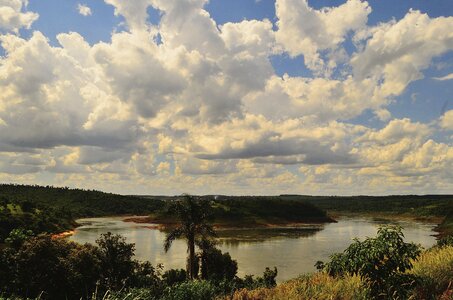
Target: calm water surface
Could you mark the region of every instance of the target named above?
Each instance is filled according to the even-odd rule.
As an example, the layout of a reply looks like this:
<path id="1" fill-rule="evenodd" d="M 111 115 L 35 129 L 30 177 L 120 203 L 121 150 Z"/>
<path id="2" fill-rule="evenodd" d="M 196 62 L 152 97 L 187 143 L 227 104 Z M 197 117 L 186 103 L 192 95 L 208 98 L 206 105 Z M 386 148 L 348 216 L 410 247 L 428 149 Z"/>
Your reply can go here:
<path id="1" fill-rule="evenodd" d="M 384 224 L 389 224 L 389 221 L 379 221 L 367 218 L 351 218 L 341 217 L 339 222 L 317 226 L 312 225 L 300 228 L 272 229 L 225 230 L 219 231 L 220 241 L 219 248 L 224 252 L 229 252 L 233 259 L 237 260 L 239 268 L 238 275 L 243 276 L 249 274 L 261 275 L 266 266 L 278 268 L 278 281 L 283 281 L 297 276 L 302 273 L 315 271 L 314 263 L 319 260 L 327 261 L 330 254 L 342 251 L 350 244 L 353 238 L 357 237 L 362 239 L 376 234 L 378 226 Z M 76 229 L 74 235 L 69 239 L 81 243 L 93 243 L 101 233 L 111 232 L 125 236 L 127 241 L 136 245 L 136 259 L 147 260 L 154 264 L 162 263 L 166 269 L 175 268 L 185 268 L 187 246 L 183 240 L 178 240 L 174 242 L 169 252 L 165 254 L 163 247 L 165 232 L 149 228 L 150 224 L 139 224 L 123 222 L 121 217 L 110 217 L 108 218 L 99 218 L 81 219 L 76 221 L 82 225 Z M 431 246 L 435 243 L 435 239 L 432 235 L 435 224 L 409 222 L 391 222 L 403 226 L 406 240 L 420 244 L 426 248 Z"/>

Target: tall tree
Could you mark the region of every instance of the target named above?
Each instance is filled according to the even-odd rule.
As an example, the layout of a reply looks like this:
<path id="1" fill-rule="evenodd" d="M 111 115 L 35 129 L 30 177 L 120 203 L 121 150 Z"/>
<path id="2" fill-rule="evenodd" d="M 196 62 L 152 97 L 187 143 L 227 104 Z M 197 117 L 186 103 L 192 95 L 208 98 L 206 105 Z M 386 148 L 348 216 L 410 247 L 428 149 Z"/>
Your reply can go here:
<path id="1" fill-rule="evenodd" d="M 174 240 L 181 238 L 185 239 L 187 243 L 188 258 L 187 269 L 188 278 L 193 279 L 197 277 L 196 270 L 198 265 L 197 264 L 195 252 L 195 245 L 197 240 L 217 236 L 211 224 L 209 224 L 210 214 L 210 207 L 208 202 L 189 195 L 184 195 L 182 199 L 174 202 L 170 205 L 170 213 L 177 217 L 178 225 L 167 234 L 164 246 L 166 252 L 169 250 Z"/>

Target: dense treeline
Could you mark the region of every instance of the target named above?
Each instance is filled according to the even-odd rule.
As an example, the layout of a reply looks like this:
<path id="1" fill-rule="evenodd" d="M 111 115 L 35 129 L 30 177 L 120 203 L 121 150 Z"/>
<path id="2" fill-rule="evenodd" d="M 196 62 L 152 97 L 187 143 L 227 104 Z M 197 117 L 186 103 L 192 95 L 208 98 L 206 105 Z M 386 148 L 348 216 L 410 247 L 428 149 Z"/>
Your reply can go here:
<path id="1" fill-rule="evenodd" d="M 145 198 L 133 196 L 126 196 L 91 190 L 51 187 L 53 186 L 46 186 L 2 184 L 0 187 L 0 198 L 2 197 L 13 203 L 18 203 L 26 201 L 38 206 L 52 207 L 63 210 L 71 214 L 74 218 L 81 217 L 134 214 L 144 214 L 152 212 L 157 208 L 162 207 L 163 201 L 158 198 Z"/>
<path id="2" fill-rule="evenodd" d="M 300 201 L 313 204 L 320 208 L 330 211 L 351 212 L 363 212 L 361 213 L 372 212 L 376 213 L 378 212 L 401 215 L 399 214 L 408 214 L 421 217 L 438 216 L 445 216 L 453 210 L 453 195 L 401 195 L 379 196 L 316 196 L 294 195 L 281 195 L 278 199 L 285 200 L 289 200 Z"/>

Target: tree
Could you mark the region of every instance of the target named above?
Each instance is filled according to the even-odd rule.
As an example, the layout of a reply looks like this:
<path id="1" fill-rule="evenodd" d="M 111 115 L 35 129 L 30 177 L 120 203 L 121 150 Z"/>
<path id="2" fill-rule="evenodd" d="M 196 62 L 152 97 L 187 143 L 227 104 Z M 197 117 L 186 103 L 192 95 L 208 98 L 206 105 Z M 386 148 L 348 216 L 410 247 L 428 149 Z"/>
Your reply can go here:
<path id="1" fill-rule="evenodd" d="M 209 240 L 203 239 L 196 244 L 201 250 L 198 255 L 201 263 L 201 277 L 202 279 L 219 281 L 224 280 L 230 281 L 234 279 L 237 273 L 238 268 L 236 261 L 232 259 L 229 253 L 223 253 L 215 247 L 215 243 Z"/>
<path id="2" fill-rule="evenodd" d="M 197 239 L 206 239 L 210 237 L 216 236 L 214 229 L 208 222 L 210 217 L 209 212 L 210 205 L 205 201 L 200 200 L 188 195 L 184 195 L 183 199 L 177 200 L 170 205 L 170 213 L 176 217 L 178 221 L 178 225 L 167 234 L 164 246 L 166 252 L 169 250 L 172 244 L 176 239 L 183 238 L 186 240 L 187 244 L 188 257 L 187 272 L 189 278 L 193 279 L 197 277 L 196 267 L 195 246 Z"/>
<path id="3" fill-rule="evenodd" d="M 135 244 L 129 243 L 126 242 L 125 238 L 120 235 L 116 235 L 109 232 L 105 234 L 101 234 L 101 237 L 95 241 L 99 246 L 101 262 L 102 276 L 105 284 L 108 288 L 116 290 L 121 288 L 127 285 L 127 280 L 130 278 L 134 271 L 135 263 L 133 259 L 135 248 Z"/>

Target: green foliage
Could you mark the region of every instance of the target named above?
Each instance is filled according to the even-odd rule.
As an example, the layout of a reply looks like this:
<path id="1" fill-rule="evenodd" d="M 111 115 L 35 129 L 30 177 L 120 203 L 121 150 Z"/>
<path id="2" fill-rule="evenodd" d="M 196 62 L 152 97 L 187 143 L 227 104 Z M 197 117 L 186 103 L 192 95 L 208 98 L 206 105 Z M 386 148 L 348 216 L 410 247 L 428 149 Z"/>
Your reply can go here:
<path id="1" fill-rule="evenodd" d="M 172 269 L 165 271 L 165 272 L 162 276 L 162 278 L 166 286 L 171 286 L 178 283 L 184 282 L 187 278 L 187 274 L 185 270 L 183 269 Z"/>
<path id="2" fill-rule="evenodd" d="M 331 256 L 331 261 L 325 265 L 326 271 L 331 275 L 335 276 L 347 274 L 354 274 L 359 275 L 365 278 L 370 282 L 373 294 L 377 296 L 392 298 L 405 298 L 411 286 L 414 282 L 414 277 L 404 272 L 412 268 L 412 260 L 416 258 L 421 252 L 420 247 L 412 243 L 404 243 L 404 236 L 400 227 L 396 226 L 380 227 L 376 238 L 368 238 L 363 241 L 356 240 L 342 253 L 335 254 Z"/>
<path id="3" fill-rule="evenodd" d="M 278 272 L 276 267 L 272 270 L 268 267 L 266 267 L 262 277 L 258 277 L 255 279 L 253 275 L 246 275 L 243 279 L 239 279 L 239 283 L 237 285 L 238 287 L 243 288 L 251 289 L 262 288 L 271 288 L 276 286 L 276 279 Z"/>
<path id="4" fill-rule="evenodd" d="M 98 241 L 98 246 L 88 244 L 82 245 L 71 242 L 64 239 L 54 239 L 49 235 L 41 235 L 27 239 L 18 248 L 6 247 L 0 251 L 0 290 L 8 295 L 14 295 L 33 298 L 41 295 L 42 299 L 89 299 L 94 292 L 102 293 L 106 291 L 116 291 L 133 287 L 141 288 L 145 287 L 156 295 L 160 295 L 164 287 L 160 275 L 160 265 L 156 269 L 148 262 L 142 263 L 132 259 L 134 252 L 134 245 L 126 243 L 123 237 L 109 233 L 101 236 Z"/>
<path id="5" fill-rule="evenodd" d="M 135 245 L 133 244 L 126 243 L 125 238 L 119 235 L 114 235 L 110 232 L 101 235 L 101 237 L 95 242 L 99 245 L 101 264 L 101 268 L 103 273 L 102 284 L 111 289 L 115 290 L 127 285 L 127 281 L 133 272 L 135 265 L 132 259 L 135 249 Z"/>
<path id="6" fill-rule="evenodd" d="M 201 278 L 208 280 L 221 281 L 223 280 L 230 281 L 234 279 L 236 275 L 238 269 L 237 262 L 230 257 L 229 253 L 222 253 L 221 250 L 217 249 L 213 243 L 205 240 L 198 244 L 202 251 L 198 255 L 201 266 Z"/>
<path id="7" fill-rule="evenodd" d="M 5 249 L 1 253 L 7 267 L 7 281 L 2 283 L 5 291 L 25 297 L 36 297 L 41 294 L 43 298 L 52 299 L 59 299 L 66 298 L 70 299 L 79 298 L 83 292 L 83 288 L 88 284 L 93 285 L 93 280 L 100 269 L 91 269 L 98 264 L 95 253 L 91 252 L 84 256 L 87 263 L 79 264 L 75 263 L 77 257 L 82 256 L 85 251 L 85 246 L 78 245 L 61 239 L 53 239 L 47 235 L 41 235 L 29 239 L 16 251 L 10 251 L 10 249 Z"/>
<path id="8" fill-rule="evenodd" d="M 208 281 L 200 280 L 196 280 L 192 281 L 188 281 L 166 288 L 162 296 L 161 300 L 209 300 L 213 299 L 216 295 L 216 289 L 215 285 Z"/>
<path id="9" fill-rule="evenodd" d="M 71 216 L 71 218 L 128 214 L 143 214 L 150 213 L 162 207 L 165 203 L 158 197 L 148 197 L 126 196 L 112 194 L 93 190 L 71 189 L 66 187 L 62 188 L 49 186 L 27 185 L 0 184 L 0 206 L 1 208 L 3 199 L 7 199 L 8 203 L 18 204 L 20 206 L 24 205 L 26 209 L 33 210 L 37 209 L 42 210 L 47 213 L 48 208 L 52 208 L 65 214 Z"/>
<path id="10" fill-rule="evenodd" d="M 6 198 L 3 198 L 3 202 L 8 204 L 0 206 L 0 243 L 4 241 L 9 235 L 12 230 L 19 228 L 21 228 L 26 231 L 31 231 L 35 233 L 51 233 L 60 232 L 71 228 L 75 225 L 71 217 L 60 210 L 51 207 L 41 210 L 28 208 L 26 211 L 20 206 L 25 203 L 17 204 L 10 203 Z"/>
<path id="11" fill-rule="evenodd" d="M 17 249 L 27 240 L 33 236 L 34 236 L 33 232 L 30 230 L 26 230 L 22 228 L 18 228 L 12 230 L 9 235 L 5 240 L 5 243 L 9 246 L 15 249 Z"/>

